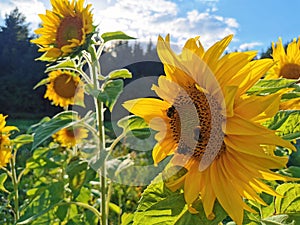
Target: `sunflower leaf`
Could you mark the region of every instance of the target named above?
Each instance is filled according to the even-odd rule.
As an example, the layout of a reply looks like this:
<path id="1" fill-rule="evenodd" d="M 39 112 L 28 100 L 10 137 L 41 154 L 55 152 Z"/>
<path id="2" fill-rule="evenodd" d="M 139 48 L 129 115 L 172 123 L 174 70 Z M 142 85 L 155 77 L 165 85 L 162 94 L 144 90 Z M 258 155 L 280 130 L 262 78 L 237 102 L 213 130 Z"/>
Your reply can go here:
<path id="1" fill-rule="evenodd" d="M 130 72 L 126 69 L 121 69 L 119 70 L 115 70 L 109 73 L 108 75 L 108 79 L 116 79 L 121 78 L 125 79 L 128 78 L 132 78 L 132 73 Z"/>
<path id="2" fill-rule="evenodd" d="M 104 43 L 109 42 L 107 41 L 118 40 L 125 40 L 136 39 L 136 38 L 126 35 L 124 32 L 120 31 L 115 31 L 117 32 L 111 32 L 103 33 L 101 36 L 104 41 Z"/>
<path id="3" fill-rule="evenodd" d="M 78 112 L 70 111 L 65 111 L 63 112 L 58 114 L 51 119 L 45 122 L 40 124 L 34 131 L 34 138 L 31 151 L 32 150 L 36 148 L 55 133 L 60 130 L 64 128 L 75 124 L 78 122 L 75 118 L 78 118 L 77 113 Z"/>
<path id="4" fill-rule="evenodd" d="M 149 131 L 149 125 L 145 122 L 143 118 L 133 115 L 132 115 L 121 118 L 117 123 L 117 125 L 122 128 L 124 133 L 129 133 L 130 131 L 134 132 L 135 131 L 140 131 L 143 133 L 147 132 L 148 135 Z"/>
<path id="5" fill-rule="evenodd" d="M 6 189 L 4 185 L 5 182 L 8 176 L 6 173 L 2 173 L 1 175 L 0 173 L 0 191 L 4 191 L 3 192 L 9 193 Z"/>
<path id="6" fill-rule="evenodd" d="M 292 87 L 296 82 L 296 80 L 281 78 L 283 79 L 265 80 L 263 79 L 257 82 L 252 88 L 247 91 L 248 94 L 253 95 L 261 95 L 274 93 L 284 88 Z"/>
<path id="7" fill-rule="evenodd" d="M 74 60 L 66 60 L 64 61 L 63 61 L 55 65 L 47 67 L 47 69 L 45 71 L 46 73 L 54 70 L 65 69 L 72 68 L 72 69 L 76 68 L 76 64 L 75 64 Z"/>
<path id="8" fill-rule="evenodd" d="M 279 185 L 276 189 L 276 192 L 285 197 L 281 198 L 283 197 L 276 197 L 274 202 L 275 204 L 276 213 L 279 214 L 300 214 L 300 184 L 292 183 L 287 183 Z"/>
<path id="9" fill-rule="evenodd" d="M 267 121 L 264 125 L 268 127 L 269 129 L 276 130 L 281 137 L 287 140 L 291 140 L 296 139 L 300 137 L 300 110 L 287 110 L 285 111 L 281 111 L 276 114 L 271 120 Z"/>
<path id="10" fill-rule="evenodd" d="M 32 143 L 33 141 L 33 136 L 29 134 L 23 134 L 21 135 L 20 135 L 14 138 L 12 141 L 14 143 L 15 149 L 19 149 L 22 146 L 26 144 Z"/>
<path id="11" fill-rule="evenodd" d="M 262 219 L 261 222 L 262 225 L 296 225 L 296 221 L 295 220 L 291 220 L 289 217 L 289 215 L 283 214 L 279 215 L 275 215 L 267 218 Z"/>
<path id="12" fill-rule="evenodd" d="M 123 90 L 124 83 L 123 80 L 119 79 L 115 80 L 110 80 L 106 82 L 104 87 L 103 90 L 98 93 L 97 99 L 103 102 L 108 107 L 111 112 L 113 108 L 113 107 L 117 100 L 119 96 Z"/>
<path id="13" fill-rule="evenodd" d="M 138 206 L 137 210 L 134 215 L 134 220 L 133 225 L 141 224 L 145 224 L 178 225 L 195 224 L 210 225 L 216 225 L 223 220 L 226 216 L 226 214 L 219 204 L 215 204 L 214 212 L 216 216 L 214 220 L 208 220 L 205 215 L 202 204 L 200 202 L 194 207 L 200 212 L 197 214 L 191 214 L 188 210 L 188 208 L 185 202 L 183 193 L 178 191 L 179 192 L 172 192 L 165 187 L 160 173 L 151 183 L 144 192 Z"/>
<path id="14" fill-rule="evenodd" d="M 35 89 L 48 83 L 50 81 L 48 80 L 50 79 L 47 78 L 43 79 L 36 84 L 33 88 L 35 91 Z"/>

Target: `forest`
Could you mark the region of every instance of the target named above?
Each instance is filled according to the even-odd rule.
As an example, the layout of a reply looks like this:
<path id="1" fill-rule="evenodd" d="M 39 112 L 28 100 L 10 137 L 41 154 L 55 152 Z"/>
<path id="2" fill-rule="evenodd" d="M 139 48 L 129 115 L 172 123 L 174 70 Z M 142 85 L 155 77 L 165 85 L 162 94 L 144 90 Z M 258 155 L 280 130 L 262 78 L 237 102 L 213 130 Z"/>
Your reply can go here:
<path id="1" fill-rule="evenodd" d="M 4 115 L 8 115 L 12 119 L 41 119 L 42 116 L 52 116 L 63 109 L 53 106 L 48 100 L 43 97 L 45 93 L 45 85 L 33 90 L 33 87 L 42 79 L 46 77 L 45 71 L 46 63 L 36 60 L 41 54 L 37 51 L 38 47 L 29 41 L 37 37 L 30 33 L 29 25 L 26 21 L 25 16 L 16 8 L 10 14 L 6 15 L 3 26 L 0 27 L 0 65 L 1 69 L 0 74 L 1 83 L 0 90 L 1 93 L 0 98 L 1 111 Z M 162 65 L 159 61 L 157 53 L 151 40 L 143 46 L 140 42 L 134 41 L 130 43 L 124 41 L 122 42 L 116 42 L 113 46 L 109 46 L 104 50 L 105 57 L 102 57 L 105 62 L 102 71 L 105 74 L 114 69 L 118 68 L 121 64 L 132 72 L 134 79 L 144 76 L 157 76 L 163 74 L 163 69 Z"/>

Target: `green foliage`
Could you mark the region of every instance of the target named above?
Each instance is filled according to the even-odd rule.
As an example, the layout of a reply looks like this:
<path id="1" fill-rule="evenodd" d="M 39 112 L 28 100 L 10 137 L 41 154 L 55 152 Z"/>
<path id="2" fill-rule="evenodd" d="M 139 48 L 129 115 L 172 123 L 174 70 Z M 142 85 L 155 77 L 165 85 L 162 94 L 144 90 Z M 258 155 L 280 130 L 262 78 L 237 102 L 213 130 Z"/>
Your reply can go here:
<path id="1" fill-rule="evenodd" d="M 132 78 L 132 73 L 131 73 L 126 69 L 121 69 L 119 70 L 115 70 L 109 73 L 108 75 L 108 79 L 115 79 L 122 78 L 124 79 L 128 78 Z"/>
<path id="2" fill-rule="evenodd" d="M 35 149 L 46 140 L 52 136 L 55 133 L 63 128 L 76 124 L 79 121 L 75 119 L 78 118 L 77 112 L 71 111 L 66 111 L 61 113 L 60 113 L 55 116 L 50 120 L 45 121 L 42 121 L 34 132 L 34 139 L 32 147 L 32 150 Z"/>
<path id="3" fill-rule="evenodd" d="M 295 80 L 291 80 L 282 78 L 282 79 L 269 80 L 265 80 L 263 79 L 259 81 L 251 88 L 247 91 L 248 94 L 253 95 L 260 95 L 271 94 L 276 92 L 285 88 L 291 88 L 296 82 Z"/>
<path id="4" fill-rule="evenodd" d="M 269 129 L 276 130 L 278 134 L 279 135 L 283 138 L 287 140 L 292 140 L 296 139 L 300 137 L 300 110 L 288 110 L 284 111 L 279 111 L 271 120 L 267 121 L 264 125 L 266 125 Z"/>
<path id="5" fill-rule="evenodd" d="M 7 174 L 6 173 L 2 173 L 1 175 L 0 173 L 0 191 L 7 192 L 8 192 L 5 187 L 4 184 L 7 179 Z"/>
<path id="6" fill-rule="evenodd" d="M 183 192 L 179 191 L 175 192 L 172 192 L 165 187 L 161 175 L 160 175 L 153 180 L 153 181 L 147 188 L 144 192 L 140 201 L 140 203 L 134 215 L 133 220 L 133 225 L 138 224 L 150 224 L 174 225 L 199 224 L 216 225 L 220 223 L 226 216 L 226 214 L 217 202 L 214 209 L 215 215 L 214 220 L 208 220 L 204 212 L 203 207 L 200 201 L 193 206 L 200 212 L 197 214 L 192 214 L 188 211 L 188 207 L 185 203 L 184 196 Z"/>
<path id="7" fill-rule="evenodd" d="M 125 40 L 136 39 L 132 37 L 125 34 L 125 33 L 121 31 L 117 31 L 115 32 L 111 32 L 103 33 L 101 36 L 101 37 L 104 41 L 105 42 L 111 41 L 114 40 Z"/>

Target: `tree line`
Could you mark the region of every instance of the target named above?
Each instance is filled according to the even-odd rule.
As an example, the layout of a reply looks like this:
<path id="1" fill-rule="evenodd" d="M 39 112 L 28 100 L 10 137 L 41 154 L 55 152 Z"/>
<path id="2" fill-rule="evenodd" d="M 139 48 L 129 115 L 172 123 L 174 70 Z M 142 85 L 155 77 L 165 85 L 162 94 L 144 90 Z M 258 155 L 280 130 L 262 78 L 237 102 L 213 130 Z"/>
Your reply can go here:
<path id="1" fill-rule="evenodd" d="M 30 33 L 28 24 L 24 15 L 16 8 L 4 17 L 4 25 L 0 27 L 0 85 L 0 103 L 1 107 L 0 113 L 11 116 L 9 118 L 34 119 L 38 119 L 44 116 L 52 116 L 63 109 L 53 106 L 48 100 L 43 98 L 45 91 L 45 86 L 33 90 L 33 88 L 39 81 L 47 76 L 44 72 L 47 63 L 35 60 L 42 54 L 38 52 L 38 47 L 29 41 L 37 37 Z M 159 75 L 163 73 L 163 68 L 159 60 L 155 49 L 152 42 L 148 42 L 145 50 L 141 43 L 137 42 L 119 42 L 107 47 L 103 54 L 102 70 L 103 74 L 107 74 L 110 70 L 117 69 L 121 66 L 130 70 L 133 74 L 133 79 L 143 76 L 150 75 Z M 139 63 L 149 59 L 155 60 L 154 64 L 150 62 Z"/>

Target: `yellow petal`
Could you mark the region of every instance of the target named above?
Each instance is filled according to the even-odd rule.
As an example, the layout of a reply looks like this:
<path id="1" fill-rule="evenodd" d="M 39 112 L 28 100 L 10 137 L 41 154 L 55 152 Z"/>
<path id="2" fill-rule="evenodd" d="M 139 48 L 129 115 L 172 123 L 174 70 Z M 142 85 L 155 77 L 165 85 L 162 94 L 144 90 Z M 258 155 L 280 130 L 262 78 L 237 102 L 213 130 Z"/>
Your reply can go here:
<path id="1" fill-rule="evenodd" d="M 123 103 L 123 105 L 127 110 L 136 115 L 145 119 L 145 120 L 148 124 L 153 118 L 165 118 L 166 116 L 166 111 L 171 105 L 164 101 L 156 99 L 150 98 L 139 98 L 141 99 L 130 100 Z"/>

